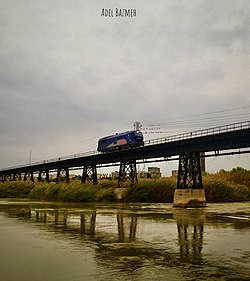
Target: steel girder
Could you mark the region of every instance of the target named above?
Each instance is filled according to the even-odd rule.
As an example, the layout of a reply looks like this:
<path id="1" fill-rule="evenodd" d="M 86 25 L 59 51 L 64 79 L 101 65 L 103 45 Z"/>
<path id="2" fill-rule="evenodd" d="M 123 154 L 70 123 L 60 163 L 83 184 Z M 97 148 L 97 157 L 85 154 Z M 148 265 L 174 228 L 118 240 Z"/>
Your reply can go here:
<path id="1" fill-rule="evenodd" d="M 24 181 L 34 181 L 34 177 L 33 172 L 26 172 L 24 175 Z"/>
<path id="2" fill-rule="evenodd" d="M 179 159 L 178 177 L 177 182 L 177 189 L 203 189 L 202 182 L 201 168 L 200 161 L 200 153 L 198 152 L 189 152 L 191 153 L 186 153 L 180 154 Z"/>
<path id="3" fill-rule="evenodd" d="M 94 165 L 85 165 L 83 168 L 82 179 L 82 183 L 87 182 L 85 181 L 92 182 L 95 186 L 98 183 L 97 178 L 97 172 L 96 165 L 92 164 Z"/>
<path id="4" fill-rule="evenodd" d="M 38 176 L 38 180 L 39 182 L 44 181 L 49 182 L 49 171 L 47 170 L 40 170 Z"/>
<path id="5" fill-rule="evenodd" d="M 14 181 L 19 180 L 21 181 L 22 180 L 22 176 L 21 173 L 19 174 L 13 174 L 13 179 Z"/>
<path id="6" fill-rule="evenodd" d="M 65 169 L 58 169 L 57 172 L 57 176 L 56 181 L 59 182 L 63 181 L 68 182 L 69 182 L 69 169 L 67 168 L 63 168 Z"/>
<path id="7" fill-rule="evenodd" d="M 135 183 L 133 182 L 137 182 L 136 162 L 136 161 L 137 160 L 131 160 L 127 161 L 121 161 L 120 165 L 118 181 L 118 187 L 129 186 L 131 186 Z"/>

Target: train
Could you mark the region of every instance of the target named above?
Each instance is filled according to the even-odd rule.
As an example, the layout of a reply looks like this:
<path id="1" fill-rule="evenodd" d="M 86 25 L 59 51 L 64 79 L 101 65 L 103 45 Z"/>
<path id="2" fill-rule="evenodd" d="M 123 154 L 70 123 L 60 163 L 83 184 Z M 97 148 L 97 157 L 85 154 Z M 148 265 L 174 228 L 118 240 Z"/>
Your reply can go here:
<path id="1" fill-rule="evenodd" d="M 124 149 L 127 149 L 135 147 L 143 146 L 144 144 L 144 140 L 143 135 L 140 131 L 132 130 L 130 131 L 124 132 L 104 137 L 100 139 L 99 138 L 97 150 L 99 152 L 107 152 Z"/>

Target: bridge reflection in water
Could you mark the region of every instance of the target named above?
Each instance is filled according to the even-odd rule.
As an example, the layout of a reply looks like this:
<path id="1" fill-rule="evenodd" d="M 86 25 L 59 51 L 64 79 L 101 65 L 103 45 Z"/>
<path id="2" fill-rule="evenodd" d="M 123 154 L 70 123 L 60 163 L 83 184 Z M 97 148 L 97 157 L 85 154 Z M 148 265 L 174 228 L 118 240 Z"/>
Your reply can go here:
<path id="1" fill-rule="evenodd" d="M 6 206 L 0 205 L 0 214 L 8 218 L 13 218 L 28 226 L 37 227 L 43 232 L 51 234 L 52 239 L 62 239 L 67 242 L 74 244 L 79 252 L 85 252 L 86 248 L 91 249 L 97 267 L 107 272 L 122 272 L 127 275 L 134 274 L 135 270 L 139 274 L 162 274 L 171 278 L 168 274 L 173 273 L 176 280 L 184 280 L 179 278 L 197 278 L 210 276 L 212 270 L 215 278 L 223 272 L 224 276 L 229 276 L 234 272 L 244 277 L 247 273 L 245 272 L 244 263 L 240 264 L 231 263 L 230 257 L 224 257 L 214 249 L 214 242 L 217 238 L 217 234 L 224 233 L 226 227 L 228 233 L 219 237 L 221 243 L 225 237 L 232 239 L 231 231 L 245 231 L 250 229 L 250 221 L 234 220 L 224 216 L 214 216 L 205 209 L 178 209 L 169 207 L 163 210 L 157 207 L 156 211 L 150 207 L 148 209 L 143 205 L 123 207 L 115 206 L 93 206 L 86 209 L 56 205 L 36 205 L 10 205 Z M 242 244 L 242 256 L 248 257 L 247 251 Z M 225 264 L 231 265 L 226 268 Z M 153 276 L 151 280 L 156 280 Z M 228 223 L 230 220 L 230 229 Z M 204 236 L 206 241 L 204 244 Z"/>
<path id="2" fill-rule="evenodd" d="M 82 239 L 78 234 L 86 235 L 96 242 L 97 242 L 101 249 L 103 246 L 110 251 L 116 251 L 120 249 L 117 245 L 120 243 L 123 248 L 127 245 L 130 249 L 137 247 L 137 254 L 141 251 L 139 246 L 132 243 L 138 239 L 142 246 L 141 250 L 144 255 L 148 250 L 152 256 L 166 254 L 166 249 L 156 247 L 147 241 L 154 240 L 151 232 L 147 238 L 147 234 L 145 222 L 154 221 L 156 224 L 150 231 L 155 232 L 156 237 L 160 235 L 160 232 L 165 231 L 168 227 L 172 228 L 175 224 L 176 241 L 179 246 L 179 256 L 182 260 L 196 263 L 202 261 L 203 229 L 203 225 L 205 221 L 205 209 L 180 209 L 174 208 L 172 213 L 163 214 L 163 213 L 158 214 L 150 213 L 141 214 L 130 212 L 129 213 L 119 209 L 115 212 L 99 213 L 95 210 L 88 209 L 84 211 L 80 211 L 63 209 L 16 208 L 14 210 L 10 208 L 5 214 L 9 217 L 15 217 L 30 223 L 36 223 L 40 226 L 43 225 L 47 229 L 51 231 L 70 234 L 78 239 Z M 168 235 L 166 232 L 166 237 L 159 243 L 166 246 L 168 241 Z M 157 223 L 167 225 L 165 230 L 158 228 Z M 141 223 L 142 227 L 137 238 L 137 230 Z M 177 259 L 174 253 L 172 258 Z M 116 247 L 112 248 L 114 243 L 116 243 Z M 95 231 L 98 224 L 98 232 Z"/>
<path id="3" fill-rule="evenodd" d="M 53 221 L 55 229 L 67 230 L 71 232 L 78 232 L 78 227 L 81 234 L 93 235 L 95 234 L 97 211 L 90 211 L 77 213 L 63 212 L 48 210 L 35 210 L 29 209 L 27 210 L 22 210 L 22 212 L 16 215 L 18 216 L 16 217 L 28 219 L 31 222 L 41 222 L 47 224 L 50 228 L 53 227 Z M 137 216 L 130 215 L 126 215 L 119 211 L 118 211 L 116 215 L 117 219 L 117 242 L 129 242 L 133 241 L 136 237 L 137 221 Z"/>

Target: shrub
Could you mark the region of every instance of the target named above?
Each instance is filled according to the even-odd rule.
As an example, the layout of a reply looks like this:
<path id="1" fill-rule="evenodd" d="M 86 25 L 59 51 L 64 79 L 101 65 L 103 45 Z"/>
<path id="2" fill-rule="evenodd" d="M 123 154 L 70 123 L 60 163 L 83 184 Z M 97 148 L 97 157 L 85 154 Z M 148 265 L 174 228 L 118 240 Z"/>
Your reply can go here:
<path id="1" fill-rule="evenodd" d="M 28 198 L 29 195 L 31 190 L 34 188 L 34 183 L 32 182 L 11 181 L 10 181 L 8 182 L 1 183 L 0 186 L 0 198 Z"/>
<path id="2" fill-rule="evenodd" d="M 160 202 L 164 203 L 165 202 L 173 202 L 173 197 L 176 184 L 172 179 L 167 178 L 165 179 L 157 179 L 153 180 L 153 179 L 139 181 L 137 184 L 129 188 L 127 194 L 126 201 L 131 202 L 156 202 L 154 203 Z"/>
<path id="3" fill-rule="evenodd" d="M 220 177 L 220 175 L 218 175 L 214 176 L 204 177 L 203 182 L 203 184 L 205 188 L 205 193 L 207 202 L 227 202 L 246 201 L 250 199 L 250 188 L 244 185 L 237 184 L 226 180 L 225 179 L 224 177 Z"/>
<path id="4" fill-rule="evenodd" d="M 94 186 L 90 183 L 86 183 L 82 184 L 77 178 L 69 183 L 62 182 L 58 183 L 53 182 L 47 183 L 16 181 L 12 181 L 0 183 L 0 198 L 27 198 L 39 200 L 50 201 L 77 202 L 112 202 L 116 201 L 114 191 L 117 186 L 117 181 L 107 180 L 100 181 L 99 184 Z M 239 167 L 229 171 L 221 170 L 215 174 L 203 173 L 203 184 L 205 191 L 207 202 L 227 202 L 246 201 L 250 200 L 250 171 Z M 159 179 L 139 179 L 138 183 L 134 184 L 132 187 L 128 187 L 128 191 L 125 200 L 127 202 L 173 202 L 173 197 L 176 186 L 176 179 L 170 177 Z"/>

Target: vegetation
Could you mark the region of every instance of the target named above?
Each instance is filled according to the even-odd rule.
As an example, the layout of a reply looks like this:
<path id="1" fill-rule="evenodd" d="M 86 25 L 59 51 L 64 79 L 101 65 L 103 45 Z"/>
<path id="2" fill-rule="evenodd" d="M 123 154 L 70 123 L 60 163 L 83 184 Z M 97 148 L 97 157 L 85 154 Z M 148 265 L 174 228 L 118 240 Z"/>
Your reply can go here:
<path id="1" fill-rule="evenodd" d="M 115 197 L 114 191 L 117 186 L 117 181 L 107 180 L 101 180 L 98 185 L 93 186 L 91 183 L 82 184 L 80 180 L 77 178 L 68 183 L 59 182 L 61 183 L 50 182 L 50 183 L 40 182 L 9 181 L 0 184 L 0 198 L 24 198 L 47 201 L 78 202 L 115 202 Z M 203 185 L 205 189 L 207 202 L 237 202 L 250 200 L 250 171 L 239 167 L 228 171 L 222 170 L 215 174 L 209 174 L 205 173 L 203 176 Z M 174 191 L 176 186 L 176 178 L 172 177 L 158 179 L 140 179 L 137 184 L 129 188 L 125 200 L 127 202 L 173 202 Z"/>
<path id="2" fill-rule="evenodd" d="M 207 202 L 231 202 L 250 201 L 250 171 L 239 167 L 237 167 L 229 171 L 221 170 L 215 174 L 206 174 L 203 178 L 203 185 L 205 189 L 206 198 Z"/>
<path id="3" fill-rule="evenodd" d="M 165 203 L 169 203 L 173 202 L 174 190 L 175 192 L 176 184 L 176 179 L 171 177 L 167 178 L 157 179 L 145 179 L 141 180 L 135 185 L 129 188 L 128 191 L 126 199 L 127 202 L 151 202 L 158 203 L 160 202 Z"/>

